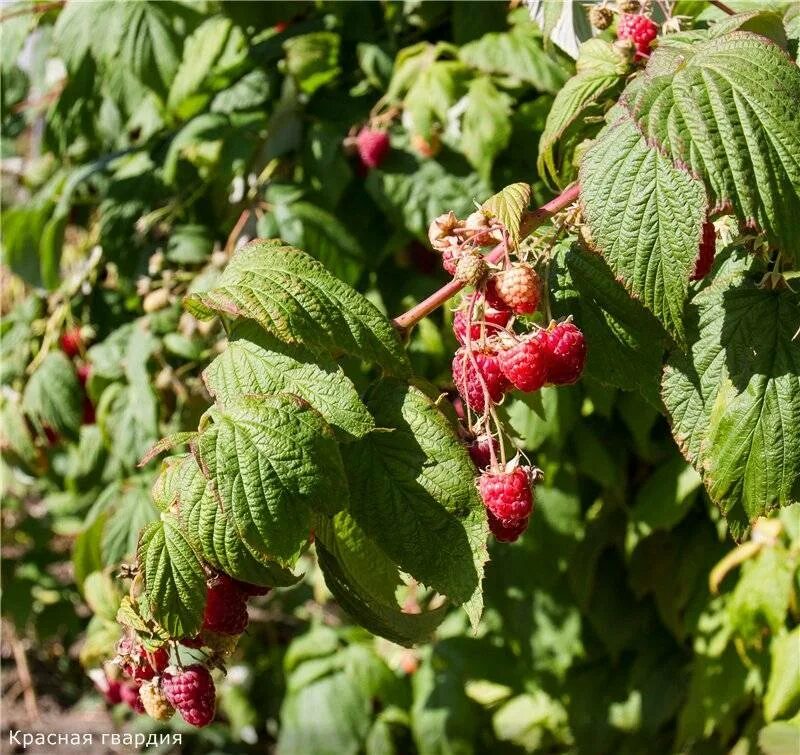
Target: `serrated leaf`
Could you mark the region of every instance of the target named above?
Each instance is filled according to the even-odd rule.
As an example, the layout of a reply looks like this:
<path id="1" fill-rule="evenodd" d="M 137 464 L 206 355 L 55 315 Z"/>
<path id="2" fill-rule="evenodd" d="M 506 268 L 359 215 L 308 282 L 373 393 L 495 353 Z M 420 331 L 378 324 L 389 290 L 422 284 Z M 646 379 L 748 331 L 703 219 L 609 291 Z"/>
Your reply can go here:
<path id="1" fill-rule="evenodd" d="M 499 192 L 491 197 L 482 204 L 482 210 L 497 218 L 507 230 L 514 247 L 519 241 L 522 217 L 530 202 L 531 192 L 531 187 L 528 183 L 519 182 L 507 186 Z"/>
<path id="2" fill-rule="evenodd" d="M 286 70 L 297 82 L 303 92 L 311 94 L 321 87 L 333 81 L 340 73 L 339 60 L 340 36 L 330 31 L 319 31 L 292 37 L 284 42 L 284 49 L 286 53 Z"/>
<path id="3" fill-rule="evenodd" d="M 647 70 L 651 74 L 624 93 L 621 101 L 650 143 L 703 178 L 710 192 L 712 204 L 720 208 L 731 207 L 741 222 L 763 229 L 769 241 L 790 256 L 800 245 L 800 229 L 796 221 L 800 206 L 800 70 L 777 44 L 750 32 L 738 31 L 694 45 L 678 54 L 671 50 L 655 51 Z"/>
<path id="4" fill-rule="evenodd" d="M 379 429 L 357 442 L 341 447 L 351 486 L 350 514 L 362 530 L 405 572 L 459 604 L 475 600 L 469 617 L 475 624 L 481 613 L 480 595 L 483 566 L 486 559 L 486 518 L 474 481 L 474 468 L 447 419 L 427 396 L 417 388 L 393 379 L 386 379 L 374 385 L 365 399 Z"/>
<path id="5" fill-rule="evenodd" d="M 210 393 L 223 406 L 229 399 L 248 394 L 269 394 L 286 393 L 298 396 L 311 404 L 339 434 L 344 440 L 360 437 L 374 428 L 372 417 L 359 397 L 355 387 L 339 366 L 331 359 L 315 357 L 312 353 L 298 346 L 290 347 L 274 338 L 254 324 L 245 322 L 235 328 L 227 348 L 203 371 L 203 379 Z"/>
<path id="6" fill-rule="evenodd" d="M 586 375 L 604 384 L 627 390 L 637 390 L 652 403 L 660 407 L 658 391 L 666 337 L 655 318 L 636 301 L 630 298 L 601 257 L 576 247 L 556 254 L 551 270 L 553 281 L 551 286 L 553 311 L 555 316 L 573 315 L 576 323 L 585 334 L 587 345 Z"/>
<path id="7" fill-rule="evenodd" d="M 750 522 L 772 508 L 791 504 L 800 498 L 800 374 L 800 344 L 794 336 L 800 326 L 800 302 L 792 290 L 766 290 L 738 276 L 719 281 L 696 295 L 689 310 L 688 339 L 692 346 L 687 352 L 675 351 L 670 355 L 662 381 L 662 395 L 677 443 L 688 460 L 700 472 L 711 497 L 720 506 L 737 538 L 742 536 Z"/>
<path id="8" fill-rule="evenodd" d="M 144 579 L 144 596 L 156 621 L 174 637 L 194 636 L 201 627 L 206 590 L 205 576 L 201 563 L 175 518 L 168 514 L 162 514 L 160 521 L 151 523 L 141 533 L 137 554 L 140 569 Z"/>
<path id="9" fill-rule="evenodd" d="M 785 49 L 787 48 L 787 39 L 782 16 L 779 12 L 768 10 L 750 10 L 724 18 L 714 23 L 709 30 L 709 38 L 721 37 L 735 31 L 747 31 L 766 37 Z"/>
<path id="10" fill-rule="evenodd" d="M 205 477 L 213 482 L 216 502 L 233 521 L 240 535 L 255 553 L 291 567 L 307 545 L 311 526 L 310 519 L 312 510 L 333 514 L 347 504 L 347 485 L 338 448 L 332 432 L 321 416 L 306 402 L 296 397 L 284 394 L 275 396 L 247 396 L 227 401 L 224 407 L 216 406 L 209 411 L 207 422 L 197 441 L 196 458 Z"/>
<path id="11" fill-rule="evenodd" d="M 785 714 L 789 714 L 800 706 L 800 674 L 796 673 L 800 665 L 800 627 L 796 627 L 790 632 L 784 632 L 773 638 L 770 649 L 771 659 L 771 669 L 764 699 L 764 715 L 766 720 L 770 722 Z"/>
<path id="12" fill-rule="evenodd" d="M 499 91 L 489 76 L 482 76 L 475 79 L 470 83 L 467 98 L 467 103 L 462 122 L 461 149 L 467 158 L 483 177 L 489 180 L 495 156 L 506 147 L 511 134 L 511 101 L 509 96 Z"/>
<path id="13" fill-rule="evenodd" d="M 639 299 L 681 341 L 684 336 L 683 318 L 690 277 L 699 248 L 702 225 L 706 217 L 705 193 L 701 183 L 650 146 L 630 119 L 622 118 L 602 131 L 593 147 L 586 153 L 580 170 L 581 198 L 593 243 L 603 254 L 611 269 L 633 296 Z"/>
<path id="14" fill-rule="evenodd" d="M 76 435 L 81 422 L 82 410 L 79 385 L 73 364 L 61 351 L 52 351 L 42 361 L 27 382 L 23 393 L 22 408 L 34 424 L 40 428 L 48 426 L 60 434 Z"/>
<path id="15" fill-rule="evenodd" d="M 402 104 L 413 133 L 422 135 L 425 139 L 429 139 L 437 126 L 445 126 L 448 121 L 448 112 L 465 93 L 470 71 L 464 64 L 452 60 L 438 60 L 425 66 L 411 84 Z"/>
<path id="16" fill-rule="evenodd" d="M 394 592 L 401 581 L 397 565 L 391 561 L 376 542 L 368 538 L 348 512 L 339 512 L 332 521 L 319 521 L 316 528 L 316 549 L 321 569 L 328 587 L 341 606 L 360 624 L 370 631 L 399 644 L 408 646 L 427 640 L 446 614 L 447 603 L 436 609 L 411 614 L 403 611 L 397 604 Z"/>
<path id="17" fill-rule="evenodd" d="M 275 240 L 265 241 L 257 240 L 238 250 L 212 290 L 190 295 L 186 301 L 187 308 L 198 314 L 209 315 L 215 312 L 237 318 L 241 317 L 255 320 L 269 333 L 288 344 L 302 344 L 318 352 L 339 353 L 343 352 L 376 362 L 392 373 L 406 375 L 411 369 L 395 329 L 373 304 L 327 271 L 321 264 L 306 254 Z"/>

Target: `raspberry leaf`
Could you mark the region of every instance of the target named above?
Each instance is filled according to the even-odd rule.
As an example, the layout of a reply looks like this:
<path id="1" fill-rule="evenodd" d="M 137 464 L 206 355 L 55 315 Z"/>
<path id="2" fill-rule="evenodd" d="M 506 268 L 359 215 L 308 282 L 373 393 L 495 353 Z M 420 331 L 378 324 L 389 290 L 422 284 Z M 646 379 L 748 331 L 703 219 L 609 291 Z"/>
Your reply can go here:
<path id="1" fill-rule="evenodd" d="M 229 507 L 222 508 L 214 494 L 213 484 L 203 476 L 193 456 L 187 455 L 166 460 L 159 478 L 164 496 L 175 502 L 178 520 L 197 553 L 206 561 L 230 576 L 247 583 L 268 586 L 288 586 L 296 583 L 298 578 L 275 562 L 268 560 L 251 549 L 238 532 Z"/>
<path id="2" fill-rule="evenodd" d="M 205 576 L 201 563 L 175 518 L 169 514 L 162 514 L 160 521 L 151 523 L 141 533 L 137 556 L 144 579 L 145 598 L 155 620 L 174 637 L 190 636 L 196 633 L 201 626 L 205 592 Z"/>
<path id="3" fill-rule="evenodd" d="M 247 396 L 226 402 L 224 407 L 216 406 L 209 411 L 206 425 L 196 443 L 196 457 L 203 474 L 213 482 L 218 504 L 231 515 L 240 535 L 254 552 L 287 566 L 293 565 L 308 543 L 311 509 L 332 515 L 347 502 L 348 491 L 340 454 L 332 432 L 321 416 L 307 403 L 296 397 L 283 394 L 275 396 Z"/>
<path id="4" fill-rule="evenodd" d="M 326 357 L 317 357 L 302 347 L 286 345 L 251 323 L 244 323 L 236 328 L 226 350 L 215 359 L 203 373 L 203 379 L 210 393 L 223 405 L 228 399 L 247 394 L 260 394 L 289 393 L 308 401 L 334 429 L 342 441 L 362 436 L 374 428 L 374 422 L 352 383 L 334 361 Z"/>
<path id="5" fill-rule="evenodd" d="M 467 105 L 463 116 L 461 146 L 466 157 L 484 179 L 489 180 L 493 162 L 497 154 L 506 147 L 511 134 L 510 108 L 511 98 L 504 93 L 500 92 L 488 76 L 482 76 L 473 80 L 470 84 L 467 96 Z"/>
<path id="6" fill-rule="evenodd" d="M 373 386 L 366 399 L 378 429 L 358 442 L 341 447 L 351 488 L 350 513 L 357 524 L 403 571 L 459 604 L 465 604 L 472 622 L 477 622 L 482 609 L 481 584 L 486 553 L 487 526 L 484 510 L 474 484 L 474 469 L 465 448 L 460 444 L 447 418 L 421 390 L 394 379 L 386 379 Z"/>
<path id="7" fill-rule="evenodd" d="M 54 351 L 47 355 L 31 376 L 25 387 L 22 399 L 22 408 L 25 413 L 39 429 L 46 425 L 59 433 L 73 435 L 77 432 L 81 422 L 81 390 L 72 363 L 63 353 Z"/>
<path id="8" fill-rule="evenodd" d="M 341 512 L 332 520 L 320 520 L 315 528 L 317 556 L 327 585 L 338 602 L 353 618 L 370 631 L 399 644 L 408 646 L 427 640 L 446 614 L 447 603 L 435 609 L 418 613 L 406 613 L 398 606 L 394 591 L 402 584 L 397 565 L 386 555 L 378 544 L 367 536 L 348 512 Z"/>
<path id="9" fill-rule="evenodd" d="M 523 182 L 519 182 L 510 185 L 491 197 L 483 203 L 482 209 L 494 216 L 504 225 L 514 246 L 518 245 L 522 217 L 530 202 L 531 188 L 529 184 Z"/>
<path id="10" fill-rule="evenodd" d="M 275 240 L 257 240 L 238 250 L 227 266 L 215 287 L 209 291 L 190 295 L 186 301 L 187 308 L 198 316 L 209 317 L 215 313 L 254 320 L 272 335 L 287 344 L 303 344 L 317 353 L 339 354 L 343 352 L 377 363 L 392 374 L 409 375 L 410 366 L 397 334 L 390 323 L 371 302 L 328 272 L 325 267 L 305 253 Z"/>
<path id="11" fill-rule="evenodd" d="M 689 309 L 691 349 L 673 351 L 663 374 L 662 393 L 674 436 L 687 459 L 703 475 L 706 488 L 727 518 L 735 538 L 743 537 L 753 520 L 778 506 L 785 506 L 800 500 L 800 367 L 800 344 L 795 337 L 800 324 L 800 305 L 793 291 L 759 289 L 752 281 L 736 277 L 712 285 L 695 296 Z"/>
<path id="12" fill-rule="evenodd" d="M 678 168 L 658 151 L 650 147 L 629 118 L 624 118 L 604 128 L 594 146 L 588 151 L 580 171 L 581 197 L 593 242 L 603 254 L 611 269 L 633 296 L 637 298 L 681 341 L 684 337 L 683 313 L 690 279 L 701 238 L 701 229 L 706 216 L 704 186 L 686 170 Z"/>

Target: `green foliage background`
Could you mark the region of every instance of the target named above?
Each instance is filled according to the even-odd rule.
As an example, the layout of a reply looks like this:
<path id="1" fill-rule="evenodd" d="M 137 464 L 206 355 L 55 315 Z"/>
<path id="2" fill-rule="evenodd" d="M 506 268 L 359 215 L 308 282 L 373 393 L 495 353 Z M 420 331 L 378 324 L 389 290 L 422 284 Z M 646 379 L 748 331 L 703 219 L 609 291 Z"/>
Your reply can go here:
<path id="1" fill-rule="evenodd" d="M 280 239 L 308 253 L 387 315 L 401 312 L 446 280 L 425 244 L 428 221 L 449 208 L 461 215 L 511 182 L 532 182 L 534 206 L 574 179 L 580 142 L 599 133 L 605 109 L 619 94 L 629 69 L 596 46 L 586 54 L 601 62 L 580 70 L 529 21 L 527 10 L 498 3 L 292 3 L 70 2 L 64 8 L 16 15 L 2 22 L 2 160 L 19 169 L 3 177 L 2 445 L 3 449 L 3 616 L 40 664 L 64 681 L 57 695 L 65 708 L 94 693 L 77 662 L 91 669 L 113 654 L 121 593 L 115 570 L 134 555 L 141 528 L 145 554 L 171 548 L 181 535 L 169 520 L 157 525 L 159 501 L 150 492 L 160 465 L 137 463 L 158 437 L 195 429 L 210 399 L 243 390 L 235 355 L 258 339 L 247 331 L 199 321 L 180 306 L 185 295 L 206 306 L 239 235 Z M 187 751 L 262 751 L 266 743 L 284 753 L 663 752 L 793 753 L 800 736 L 800 635 L 797 598 L 800 514 L 797 503 L 782 509 L 742 547 L 733 541 L 760 510 L 735 511 L 728 524 L 676 446 L 658 397 L 662 387 L 684 396 L 689 364 L 704 360 L 726 324 L 712 314 L 725 291 L 716 281 L 764 275 L 766 260 L 743 254 L 732 232 L 710 287 L 687 292 L 682 269 L 667 270 L 668 291 L 652 290 L 648 279 L 627 281 L 648 312 L 614 280 L 625 275 L 627 247 L 600 258 L 560 245 L 550 271 L 555 315 L 573 314 L 591 344 L 586 377 L 578 385 L 506 401 L 502 409 L 522 446 L 545 472 L 531 528 L 516 545 L 493 544 L 485 571 L 483 617 L 474 632 L 464 611 L 452 609 L 429 643 L 407 650 L 356 627 L 328 593 L 312 555 L 301 556 L 306 575 L 297 585 L 277 566 L 270 579 L 285 586 L 260 603 L 221 690 L 222 721 L 187 740 Z M 371 373 L 353 356 L 308 372 L 302 350 L 292 349 L 271 379 L 332 391 L 329 412 L 320 410 L 340 437 L 359 438 L 373 418 L 358 412 Z M 620 142 L 630 139 L 629 164 L 648 163 L 638 130 L 625 123 L 605 127 L 581 183 L 608 204 L 607 217 L 586 207 L 598 243 L 622 209 L 601 192 Z M 419 323 L 407 347 L 413 371 L 440 388 L 447 387 L 454 342 L 446 309 Z M 364 174 L 342 146 L 353 126 L 366 120 L 377 102 L 391 118 L 392 152 L 380 169 Z M 92 327 L 87 394 L 96 407 L 97 423 L 83 424 L 81 387 L 56 341 L 73 324 Z M 777 36 L 796 55 L 799 14 L 777 2 L 775 12 L 742 22 L 741 29 Z M 687 435 L 688 457 L 704 467 L 699 425 L 722 433 L 709 405 L 681 420 L 664 392 L 670 417 Z M 797 240 L 778 190 L 771 205 L 750 208 L 772 237 L 789 249 Z M 750 339 L 758 332 L 760 298 L 746 288 L 738 308 Z M 797 371 L 767 354 L 769 364 L 743 376 L 797 381 Z M 730 486 L 731 470 L 710 469 L 716 500 L 749 500 Z M 274 548 L 290 560 L 301 550 L 306 518 Z M 771 317 L 790 328 L 798 300 L 784 291 Z M 700 29 L 717 16 L 705 3 L 679 3 Z M 373 360 L 402 374 L 406 358 L 374 347 Z M 356 445 L 345 457 L 349 469 L 371 469 L 371 458 Z M 660 369 L 669 337 L 701 353 L 671 352 L 661 387 Z M 229 334 L 231 360 L 202 375 Z M 435 158 L 422 157 L 414 146 L 417 137 L 443 144 Z M 696 320 L 674 317 L 674 303 L 690 296 Z M 662 137 L 660 121 L 637 110 L 640 128 Z M 773 493 L 781 505 L 796 499 L 796 479 Z M 175 633 L 191 631 L 192 611 L 170 618 Z M 436 568 L 436 579 L 463 592 L 458 576 Z M 711 570 L 727 556 L 718 591 L 709 586 Z M 690 179 L 668 174 L 679 190 L 693 197 Z M 322 529 L 316 556 L 323 562 L 331 542 Z M 191 490 L 192 471 L 182 461 L 179 483 Z M 303 346 L 314 351 L 321 336 L 308 329 Z M 56 446 L 47 445 L 44 425 L 61 434 Z M 353 394 L 344 400 L 340 384 L 346 374 Z M 741 474 L 749 491 L 764 482 Z M 248 406 L 225 409 L 246 418 Z"/>

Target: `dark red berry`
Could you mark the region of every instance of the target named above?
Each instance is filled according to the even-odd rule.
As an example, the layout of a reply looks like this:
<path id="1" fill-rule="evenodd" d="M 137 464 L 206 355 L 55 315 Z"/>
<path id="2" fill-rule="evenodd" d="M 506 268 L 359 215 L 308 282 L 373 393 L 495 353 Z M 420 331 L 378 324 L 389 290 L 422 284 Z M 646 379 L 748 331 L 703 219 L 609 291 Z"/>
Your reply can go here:
<path id="1" fill-rule="evenodd" d="M 545 331 L 539 331 L 500 351 L 498 356 L 502 371 L 511 384 L 520 390 L 528 392 L 537 391 L 547 382 L 548 374 L 548 359 L 549 347 Z"/>
<path id="2" fill-rule="evenodd" d="M 584 368 L 586 356 L 586 346 L 583 334 L 572 322 L 564 322 L 557 325 L 547 333 L 547 382 L 558 385 L 573 384 L 580 376 Z"/>
<path id="3" fill-rule="evenodd" d="M 497 309 L 486 304 L 481 296 L 472 306 L 473 319 L 470 331 L 470 338 L 472 342 L 481 339 L 482 325 L 486 336 L 496 335 L 499 331 L 505 328 L 509 321 L 512 313 L 507 309 Z M 454 313 L 453 328 L 456 338 L 461 345 L 466 345 L 467 327 L 467 318 L 470 306 L 475 294 L 465 298 L 464 304 Z"/>
<path id="4" fill-rule="evenodd" d="M 176 673 L 166 672 L 163 677 L 163 689 L 168 700 L 189 724 L 198 727 L 206 726 L 214 720 L 216 700 L 216 693 L 213 680 L 207 668 L 199 664 L 193 664 Z"/>
<path id="5" fill-rule="evenodd" d="M 478 481 L 479 490 L 484 504 L 499 520 L 517 520 L 529 518 L 533 508 L 533 495 L 530 477 L 524 468 L 518 466 L 509 471 L 502 469 L 488 470 L 483 472 Z"/>
<path id="6" fill-rule="evenodd" d="M 367 168 L 371 169 L 379 167 L 390 150 L 390 144 L 389 135 L 385 131 L 375 130 L 365 127 L 361 129 L 356 138 L 357 151 L 362 164 Z"/>
<path id="7" fill-rule="evenodd" d="M 707 275 L 711 268 L 715 257 L 716 247 L 716 234 L 714 224 L 710 221 L 706 221 L 703 226 L 702 235 L 698 256 L 695 262 L 695 267 L 690 279 L 696 281 L 703 279 Z"/>
<path id="8" fill-rule="evenodd" d="M 464 400 L 474 411 L 482 413 L 486 407 L 487 397 L 490 403 L 496 403 L 501 400 L 508 385 L 507 381 L 500 368 L 497 355 L 491 347 L 481 348 L 474 348 L 469 352 L 465 347 L 461 347 L 455 354 L 452 365 L 453 377 L 456 387 Z"/>
<path id="9" fill-rule="evenodd" d="M 503 520 L 498 518 L 491 510 L 487 510 L 487 517 L 490 530 L 498 542 L 514 542 L 524 533 L 528 526 L 529 522 L 529 517 L 513 520 Z"/>
<path id="10" fill-rule="evenodd" d="M 203 622 L 203 628 L 219 634 L 234 635 L 241 634 L 246 628 L 248 620 L 246 597 L 235 581 L 226 575 L 220 574 L 213 584 L 209 586 L 206 597 Z"/>
<path id="11" fill-rule="evenodd" d="M 473 462 L 478 469 L 484 469 L 490 465 L 492 461 L 492 449 L 496 458 L 500 450 L 499 444 L 496 437 L 486 434 L 473 439 L 467 446 L 468 452 Z"/>

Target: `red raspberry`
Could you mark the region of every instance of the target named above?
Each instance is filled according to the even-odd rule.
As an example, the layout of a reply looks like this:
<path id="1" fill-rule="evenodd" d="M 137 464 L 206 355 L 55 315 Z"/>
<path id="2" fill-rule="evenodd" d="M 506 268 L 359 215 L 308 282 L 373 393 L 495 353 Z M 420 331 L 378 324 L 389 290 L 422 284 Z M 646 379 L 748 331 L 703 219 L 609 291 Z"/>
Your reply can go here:
<path id="1" fill-rule="evenodd" d="M 503 469 L 487 470 L 482 473 L 478 481 L 479 490 L 484 504 L 499 520 L 519 520 L 529 518 L 533 508 L 533 494 L 529 475 L 523 467 L 518 466 L 509 471 Z"/>
<path id="2" fill-rule="evenodd" d="M 117 646 L 117 652 L 121 658 L 120 667 L 123 672 L 132 679 L 139 681 L 151 679 L 158 674 L 162 673 L 169 663 L 169 655 L 166 648 L 162 647 L 152 652 L 148 652 L 136 641 L 131 637 L 124 637 Z"/>
<path id="3" fill-rule="evenodd" d="M 490 466 L 492 457 L 491 452 L 493 448 L 496 457 L 500 450 L 498 440 L 489 434 L 485 434 L 476 438 L 467 445 L 468 452 L 473 462 L 478 469 L 484 469 Z"/>
<path id="4" fill-rule="evenodd" d="M 509 309 L 518 314 L 529 314 L 535 312 L 539 304 L 541 283 L 539 277 L 533 268 L 526 264 L 517 264 L 498 274 L 495 280 L 496 292 L 498 297 Z"/>
<path id="5" fill-rule="evenodd" d="M 365 127 L 361 129 L 356 138 L 357 149 L 361 162 L 365 167 L 370 169 L 379 167 L 390 150 L 390 142 L 388 134 L 384 131 L 375 130 Z"/>
<path id="6" fill-rule="evenodd" d="M 121 685 L 120 693 L 121 701 L 128 705 L 131 710 L 139 714 L 145 714 L 145 709 L 140 697 L 139 691 L 140 683 L 126 682 Z"/>
<path id="7" fill-rule="evenodd" d="M 645 15 L 622 13 L 617 26 L 617 37 L 622 40 L 630 40 L 634 43 L 637 53 L 636 57 L 641 58 L 649 55 L 652 41 L 658 36 L 658 25 Z"/>
<path id="8" fill-rule="evenodd" d="M 199 664 L 193 664 L 176 673 L 166 672 L 163 677 L 163 688 L 168 701 L 175 707 L 188 724 L 198 727 L 204 727 L 213 720 L 215 715 L 216 693 L 213 680 L 207 668 Z"/>
<path id="9" fill-rule="evenodd" d="M 277 34 L 281 34 L 287 30 L 289 26 L 288 22 L 284 21 L 278 21 L 273 28 Z"/>
<path id="10" fill-rule="evenodd" d="M 513 386 L 523 391 L 530 392 L 539 390 L 547 381 L 548 375 L 548 356 L 549 348 L 545 331 L 540 331 L 535 334 L 524 338 L 512 346 L 499 352 L 499 360 L 502 371 Z"/>
<path id="11" fill-rule="evenodd" d="M 529 522 L 529 518 L 507 520 L 499 519 L 491 510 L 487 510 L 487 515 L 489 528 L 492 533 L 498 542 L 514 542 L 524 533 L 528 526 Z"/>
<path id="12" fill-rule="evenodd" d="M 457 243 L 454 243 L 442 250 L 442 266 L 447 273 L 453 276 L 455 275 L 459 260 L 464 256 L 464 251 L 459 247 Z"/>
<path id="13" fill-rule="evenodd" d="M 84 362 L 77 366 L 76 371 L 77 376 L 79 381 L 82 386 L 85 386 L 90 378 L 92 369 L 91 364 Z"/>
<path id="14" fill-rule="evenodd" d="M 583 371 L 586 357 L 586 346 L 583 334 L 572 322 L 558 323 L 546 336 L 547 340 L 547 358 L 548 364 L 547 382 L 559 385 L 575 383 Z"/>
<path id="15" fill-rule="evenodd" d="M 67 330 L 61 335 L 59 341 L 61 350 L 70 358 L 74 358 L 83 349 L 83 340 L 80 329 L 76 327 Z"/>
<path id="16" fill-rule="evenodd" d="M 219 634 L 238 635 L 244 631 L 248 623 L 246 597 L 238 587 L 236 581 L 225 575 L 220 574 L 207 591 L 203 622 L 203 628 Z"/>
<path id="17" fill-rule="evenodd" d="M 82 425 L 93 425 L 96 421 L 95 407 L 89 398 L 86 395 L 83 400 L 82 411 Z"/>
<path id="18" fill-rule="evenodd" d="M 455 354 L 452 365 L 453 376 L 456 387 L 464 400 L 474 411 L 482 413 L 486 407 L 484 390 L 479 377 L 483 377 L 490 402 L 496 403 L 500 401 L 508 385 L 507 381 L 500 368 L 498 358 L 495 352 L 491 348 L 479 349 L 473 348 L 469 353 L 465 347 L 461 347 Z"/>
<path id="19" fill-rule="evenodd" d="M 695 281 L 703 279 L 709 272 L 714 260 L 716 249 L 716 234 L 714 224 L 710 221 L 706 221 L 703 226 L 702 235 L 698 256 L 695 262 L 695 267 L 690 280 Z"/>
<path id="20" fill-rule="evenodd" d="M 485 332 L 487 336 L 494 335 L 506 326 L 511 316 L 511 312 L 505 309 L 501 310 L 488 306 L 488 303 L 477 302 L 473 307 L 473 322 L 470 329 L 470 341 L 479 341 L 481 334 L 481 322 L 486 323 Z M 453 330 L 457 340 L 462 345 L 466 345 L 467 325 L 467 316 L 469 305 L 475 294 L 465 298 L 465 304 L 454 313 Z"/>

